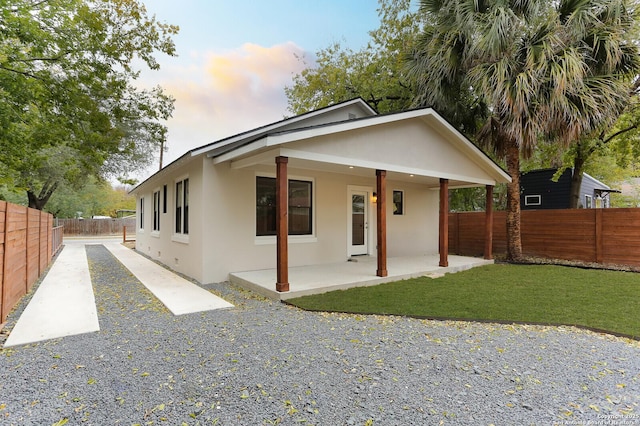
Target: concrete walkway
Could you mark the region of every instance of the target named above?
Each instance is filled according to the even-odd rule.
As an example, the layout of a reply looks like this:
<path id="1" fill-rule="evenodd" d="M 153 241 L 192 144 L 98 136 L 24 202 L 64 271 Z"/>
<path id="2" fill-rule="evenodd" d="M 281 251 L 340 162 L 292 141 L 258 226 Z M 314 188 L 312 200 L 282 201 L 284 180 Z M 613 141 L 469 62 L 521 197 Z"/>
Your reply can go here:
<path id="1" fill-rule="evenodd" d="M 175 315 L 179 315 L 210 310 L 233 307 L 233 305 L 191 282 L 183 278 L 118 243 L 104 243 L 105 247 L 128 269 Z"/>
<path id="2" fill-rule="evenodd" d="M 4 345 L 5 348 L 45 340 L 72 335 L 98 331 L 99 325 L 93 290 L 84 245 L 72 244 L 64 247 L 13 328 Z"/>
<path id="3" fill-rule="evenodd" d="M 56 338 L 98 331 L 100 330 L 97 312 L 85 248 L 85 244 L 102 244 L 127 268 L 175 315 L 179 315 L 210 310 L 233 307 L 233 305 L 122 245 L 116 240 L 65 240 L 65 245 L 11 331 L 4 345 L 5 348 Z"/>

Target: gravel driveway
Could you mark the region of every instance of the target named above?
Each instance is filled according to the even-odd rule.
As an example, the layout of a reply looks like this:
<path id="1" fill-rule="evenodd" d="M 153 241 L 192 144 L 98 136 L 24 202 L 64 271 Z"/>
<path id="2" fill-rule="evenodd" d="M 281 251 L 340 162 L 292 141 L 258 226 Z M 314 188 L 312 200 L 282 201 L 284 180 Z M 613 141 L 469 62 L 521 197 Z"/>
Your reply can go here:
<path id="1" fill-rule="evenodd" d="M 0 424 L 30 425 L 73 424 L 100 425 L 127 424 L 309 425 L 518 425 L 585 424 L 590 421 L 614 425 L 640 425 L 640 343 L 568 328 L 429 321 L 394 317 L 309 313 L 221 284 L 204 286 L 234 304 L 235 308 L 173 317 L 102 245 L 87 246 L 101 331 L 0 351 Z M 9 328 L 20 313 L 20 307 L 9 319 Z"/>

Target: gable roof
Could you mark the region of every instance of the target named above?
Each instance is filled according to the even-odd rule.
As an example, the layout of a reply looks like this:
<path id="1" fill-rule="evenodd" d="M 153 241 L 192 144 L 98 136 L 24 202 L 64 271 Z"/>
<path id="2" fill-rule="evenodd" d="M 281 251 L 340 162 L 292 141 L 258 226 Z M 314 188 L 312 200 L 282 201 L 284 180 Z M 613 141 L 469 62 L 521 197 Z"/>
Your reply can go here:
<path id="1" fill-rule="evenodd" d="M 380 115 L 361 98 L 357 98 L 322 108 L 247 131 L 192 149 L 129 191 L 134 192 L 141 186 L 166 170 L 186 162 L 195 157 L 203 154 L 211 158 L 217 163 L 253 153 L 266 148 L 319 136 L 359 129 L 416 118 L 427 120 L 454 141 L 459 148 L 492 174 L 498 182 L 506 182 L 511 180 L 510 176 L 495 162 L 430 107 Z M 339 120 L 334 120 L 341 110 L 348 111 L 357 108 L 364 116 Z"/>
<path id="2" fill-rule="evenodd" d="M 512 179 L 497 163 L 456 129 L 432 108 L 422 108 L 405 111 L 342 121 L 325 123 L 311 126 L 289 129 L 267 133 L 253 139 L 246 139 L 241 143 L 223 147 L 208 153 L 208 157 L 213 157 L 215 163 L 235 160 L 243 157 L 252 156 L 266 150 L 281 147 L 289 143 L 294 143 L 310 139 L 363 129 L 410 120 L 421 120 L 426 122 L 445 138 L 476 163 L 499 182 L 508 182 Z M 386 169 L 386 164 L 369 164 L 368 167 Z"/>
<path id="3" fill-rule="evenodd" d="M 128 192 L 133 193 L 141 186 L 158 175 L 201 154 L 206 154 L 210 157 L 214 156 L 222 150 L 231 150 L 238 146 L 244 145 L 262 137 L 270 133 L 281 131 L 285 128 L 293 128 L 298 125 L 304 128 L 304 123 L 328 114 L 344 109 L 355 108 L 359 108 L 365 116 L 373 116 L 378 114 L 362 97 L 352 99 L 324 107 L 288 118 L 221 139 L 213 142 L 190 150 L 155 173 L 134 187 Z"/>

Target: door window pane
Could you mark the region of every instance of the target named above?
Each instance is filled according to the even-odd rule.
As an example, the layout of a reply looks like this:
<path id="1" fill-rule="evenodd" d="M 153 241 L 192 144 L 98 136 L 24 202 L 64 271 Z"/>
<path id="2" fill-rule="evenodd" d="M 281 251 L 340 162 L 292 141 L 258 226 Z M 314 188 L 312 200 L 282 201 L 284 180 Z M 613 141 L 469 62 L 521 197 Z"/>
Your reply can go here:
<path id="1" fill-rule="evenodd" d="M 351 244 L 355 246 L 358 245 L 364 245 L 365 237 L 365 196 L 360 194 L 352 194 L 352 240 Z"/>

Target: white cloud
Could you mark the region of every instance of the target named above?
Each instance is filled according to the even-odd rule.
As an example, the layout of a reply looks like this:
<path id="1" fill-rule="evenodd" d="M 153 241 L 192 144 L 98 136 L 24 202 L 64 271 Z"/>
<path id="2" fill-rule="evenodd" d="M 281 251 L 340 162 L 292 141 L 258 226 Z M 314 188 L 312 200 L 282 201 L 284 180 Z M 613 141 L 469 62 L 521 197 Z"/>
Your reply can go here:
<path id="1" fill-rule="evenodd" d="M 182 155 L 188 150 L 234 134 L 282 119 L 286 112 L 287 105 L 284 87 L 291 84 L 292 77 L 304 69 L 304 64 L 295 57 L 304 55 L 304 51 L 293 42 L 268 47 L 247 43 L 236 49 L 222 52 L 192 52 L 187 59 L 190 63 L 186 65 L 164 67 L 153 79 L 176 99 L 174 115 L 168 123 L 169 131 L 168 142 L 169 152 L 165 154 L 165 165 Z"/>

